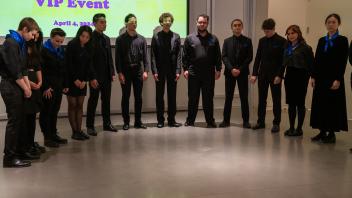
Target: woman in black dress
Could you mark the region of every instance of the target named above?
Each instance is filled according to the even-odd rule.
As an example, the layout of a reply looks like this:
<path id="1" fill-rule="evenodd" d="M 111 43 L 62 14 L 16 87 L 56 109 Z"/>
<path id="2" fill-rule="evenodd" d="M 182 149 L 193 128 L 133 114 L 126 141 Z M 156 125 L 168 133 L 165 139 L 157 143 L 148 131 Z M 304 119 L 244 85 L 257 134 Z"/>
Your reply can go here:
<path id="1" fill-rule="evenodd" d="M 288 42 L 285 51 L 283 61 L 283 69 L 282 74 L 286 70 L 285 80 L 284 80 L 286 95 L 286 102 L 288 105 L 288 113 L 289 117 L 290 127 L 285 133 L 286 136 L 302 136 L 303 132 L 302 128 L 305 116 L 306 109 L 305 106 L 305 101 L 310 74 L 310 71 L 313 63 L 314 57 L 312 49 L 305 41 L 303 37 L 299 26 L 295 25 L 292 25 L 287 28 L 286 33 Z M 295 127 L 296 114 L 297 116 L 298 124 L 296 130 Z"/>
<path id="2" fill-rule="evenodd" d="M 317 46 L 311 78 L 311 82 L 314 89 L 313 90 L 312 108 L 311 115 L 310 124 L 313 128 L 321 130 L 319 134 L 312 138 L 312 141 L 320 141 L 324 143 L 335 143 L 336 141 L 335 132 L 344 131 L 348 131 L 347 118 L 346 101 L 344 79 L 344 75 L 348 57 L 348 40 L 346 37 L 339 34 L 338 28 L 341 23 L 340 15 L 336 14 L 331 14 L 326 18 L 325 23 L 328 33 L 328 34 L 320 39 Z"/>
<path id="3" fill-rule="evenodd" d="M 87 90 L 86 82 L 90 79 L 88 77 L 92 62 L 91 47 L 91 43 L 92 29 L 88 26 L 81 26 L 78 31 L 76 37 L 68 43 L 67 47 L 66 56 L 66 61 L 68 69 L 69 87 L 69 92 L 67 93 L 68 107 L 68 111 L 69 119 L 72 130 L 72 134 L 71 138 L 77 140 L 85 140 L 90 137 L 81 130 L 83 110 L 83 105 Z"/>

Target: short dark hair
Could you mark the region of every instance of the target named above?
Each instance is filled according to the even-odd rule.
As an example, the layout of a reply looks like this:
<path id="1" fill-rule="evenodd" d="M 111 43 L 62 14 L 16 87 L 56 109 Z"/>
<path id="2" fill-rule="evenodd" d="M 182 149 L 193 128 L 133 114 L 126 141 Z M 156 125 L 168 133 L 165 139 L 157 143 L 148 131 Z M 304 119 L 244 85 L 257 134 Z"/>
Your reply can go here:
<path id="1" fill-rule="evenodd" d="M 126 24 L 127 22 L 128 24 L 129 19 L 134 17 L 135 19 L 136 17 L 134 14 L 130 13 L 127 15 L 126 16 L 124 20 Z"/>
<path id="2" fill-rule="evenodd" d="M 57 35 L 61 37 L 65 37 L 66 35 L 65 31 L 60 28 L 55 28 L 51 30 L 50 37 L 52 38 L 56 36 Z"/>
<path id="3" fill-rule="evenodd" d="M 276 24 L 274 20 L 275 19 L 269 18 L 265 20 L 264 20 L 262 25 L 262 29 L 265 30 L 271 30 L 275 29 L 275 26 Z"/>
<path id="4" fill-rule="evenodd" d="M 235 21 L 236 23 L 236 21 L 241 23 L 242 27 L 243 25 L 243 21 L 240 19 L 234 19 L 233 21 L 232 19 L 231 25 L 231 29 L 234 23 Z"/>
<path id="5" fill-rule="evenodd" d="M 94 15 L 92 21 L 94 22 L 92 23 L 97 23 L 99 19 L 99 18 L 104 17 L 102 18 L 106 18 L 105 14 L 101 13 L 98 13 Z"/>
<path id="6" fill-rule="evenodd" d="M 174 18 L 172 14 L 170 13 L 162 13 L 160 17 L 159 18 L 159 22 L 160 24 L 163 23 L 163 19 L 170 17 L 171 19 L 172 24 L 174 22 Z"/>
<path id="7" fill-rule="evenodd" d="M 325 20 L 325 25 L 327 23 L 328 19 L 330 19 L 332 17 L 336 18 L 338 22 L 339 26 L 341 23 L 341 18 L 339 14 L 333 13 L 329 15 L 328 15 Z"/>
<path id="8" fill-rule="evenodd" d="M 197 16 L 197 22 L 200 17 L 208 19 L 207 20 L 208 23 L 210 18 L 208 15 L 204 14 L 201 14 Z"/>
<path id="9" fill-rule="evenodd" d="M 37 30 L 38 32 L 39 28 L 39 27 L 37 23 L 33 18 L 29 17 L 26 17 L 22 19 L 19 24 L 18 29 L 20 31 L 24 29 L 25 28 L 27 28 L 28 31 Z"/>
<path id="10" fill-rule="evenodd" d="M 81 26 L 78 30 L 76 34 L 76 38 L 80 39 L 79 38 L 82 34 L 83 32 L 87 32 L 89 34 L 90 38 L 92 37 L 92 33 L 93 31 L 91 27 L 86 25 L 85 26 Z"/>

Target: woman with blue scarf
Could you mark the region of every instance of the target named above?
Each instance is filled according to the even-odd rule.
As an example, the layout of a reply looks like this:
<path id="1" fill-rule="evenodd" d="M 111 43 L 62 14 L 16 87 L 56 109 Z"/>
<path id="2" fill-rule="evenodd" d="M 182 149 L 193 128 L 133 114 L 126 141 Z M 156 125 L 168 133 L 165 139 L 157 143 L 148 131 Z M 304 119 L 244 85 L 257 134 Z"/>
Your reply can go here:
<path id="1" fill-rule="evenodd" d="M 288 40 L 286 49 L 285 49 L 283 61 L 282 73 L 286 70 L 285 78 L 284 82 L 286 94 L 286 102 L 288 105 L 288 111 L 290 128 L 285 132 L 285 136 L 302 136 L 303 132 L 302 128 L 305 117 L 306 108 L 305 107 L 305 101 L 310 74 L 310 71 L 313 63 L 314 57 L 312 49 L 305 41 L 303 37 L 299 26 L 295 25 L 292 25 L 287 28 L 286 32 L 287 40 Z M 295 128 L 295 124 L 296 116 L 298 121 L 297 128 Z"/>
<path id="2" fill-rule="evenodd" d="M 311 76 L 311 83 L 313 87 L 313 93 L 310 124 L 312 128 L 321 130 L 319 134 L 312 138 L 312 141 L 326 143 L 335 143 L 336 141 L 335 132 L 344 131 L 348 131 L 347 119 L 346 100 L 345 92 L 344 77 L 348 56 L 348 40 L 346 37 L 339 34 L 338 28 L 341 23 L 340 15 L 336 14 L 331 14 L 326 18 L 325 23 L 328 33 L 327 35 L 319 39 L 318 45 L 316 50 L 315 59 Z"/>

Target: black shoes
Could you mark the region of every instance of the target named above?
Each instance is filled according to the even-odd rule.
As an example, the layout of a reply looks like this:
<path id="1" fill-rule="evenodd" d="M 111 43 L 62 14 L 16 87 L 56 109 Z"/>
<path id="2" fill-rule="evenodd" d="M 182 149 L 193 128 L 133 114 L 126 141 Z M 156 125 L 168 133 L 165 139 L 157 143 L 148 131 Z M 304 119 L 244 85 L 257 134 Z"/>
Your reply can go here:
<path id="1" fill-rule="evenodd" d="M 280 130 L 280 126 L 276 124 L 274 124 L 271 130 L 272 133 L 278 133 Z"/>
<path id="2" fill-rule="evenodd" d="M 184 126 L 189 127 L 194 127 L 194 125 L 195 127 L 194 122 L 190 122 L 186 121 L 184 125 Z"/>
<path id="3" fill-rule="evenodd" d="M 172 121 L 171 123 L 169 120 L 168 125 L 170 127 L 179 127 L 183 125 L 180 123 L 175 122 L 177 121 Z"/>
<path id="4" fill-rule="evenodd" d="M 55 141 L 49 139 L 45 139 L 47 140 L 44 140 L 44 145 L 47 147 L 54 148 L 58 148 L 60 146 L 59 143 L 58 143 Z"/>
<path id="5" fill-rule="evenodd" d="M 18 158 L 21 160 L 25 161 L 28 160 L 36 160 L 40 159 L 40 155 L 33 155 L 28 152 L 26 152 L 21 154 L 20 154 Z"/>
<path id="6" fill-rule="evenodd" d="M 136 123 L 134 124 L 134 128 L 139 129 L 147 129 L 147 126 L 145 125 L 141 122 L 140 123 Z"/>
<path id="7" fill-rule="evenodd" d="M 326 136 L 326 132 L 322 132 L 322 130 L 319 134 L 311 138 L 311 141 L 315 142 L 322 141 L 322 138 L 323 140 Z"/>
<path id="8" fill-rule="evenodd" d="M 111 124 L 104 126 L 103 129 L 104 131 L 117 132 L 118 130 Z"/>
<path id="9" fill-rule="evenodd" d="M 53 139 L 53 141 L 54 141 L 59 144 L 67 144 L 68 142 L 68 140 L 59 136 L 60 135 L 55 135 Z"/>
<path id="10" fill-rule="evenodd" d="M 286 130 L 284 134 L 286 136 L 295 137 L 302 136 L 303 134 L 303 130 L 301 129 L 296 129 L 296 130 L 291 128 L 287 130 Z"/>
<path id="11" fill-rule="evenodd" d="M 158 122 L 157 127 L 158 128 L 163 128 L 164 126 L 164 122 Z"/>
<path id="12" fill-rule="evenodd" d="M 42 153 L 45 153 L 46 152 L 46 148 L 40 145 L 39 144 L 38 142 L 34 142 L 34 146 L 33 147 L 38 150 Z"/>
<path id="13" fill-rule="evenodd" d="M 125 123 L 123 126 L 123 130 L 129 130 L 130 127 L 129 124 Z"/>
<path id="14" fill-rule="evenodd" d="M 87 131 L 88 135 L 93 136 L 97 136 L 97 130 L 96 132 L 95 128 L 88 128 L 87 126 Z"/>
<path id="15" fill-rule="evenodd" d="M 242 126 L 244 127 L 242 128 L 250 129 L 251 128 L 251 124 L 248 122 L 244 122 Z"/>
<path id="16" fill-rule="evenodd" d="M 265 124 L 261 123 L 257 123 L 256 125 L 252 127 L 253 130 L 264 129 L 265 128 Z"/>
<path id="17" fill-rule="evenodd" d="M 207 124 L 207 128 L 217 128 L 217 123 L 216 125 L 215 121 L 213 121 L 208 123 Z"/>
<path id="18" fill-rule="evenodd" d="M 336 138 L 335 133 L 331 132 L 330 132 L 326 137 L 322 138 L 322 142 L 326 144 L 332 144 L 336 143 Z"/>
<path id="19" fill-rule="evenodd" d="M 3 167 L 6 168 L 18 168 L 27 167 L 31 166 L 31 162 L 27 161 L 24 161 L 20 159 L 15 157 L 10 159 L 6 159 L 5 156 L 3 162 Z"/>
<path id="20" fill-rule="evenodd" d="M 89 139 L 89 136 L 82 131 L 74 131 L 72 134 L 71 138 L 75 140 L 80 140 L 80 141 Z"/>
<path id="21" fill-rule="evenodd" d="M 221 128 L 226 128 L 230 126 L 230 122 L 226 122 L 224 121 L 220 123 L 219 126 Z"/>

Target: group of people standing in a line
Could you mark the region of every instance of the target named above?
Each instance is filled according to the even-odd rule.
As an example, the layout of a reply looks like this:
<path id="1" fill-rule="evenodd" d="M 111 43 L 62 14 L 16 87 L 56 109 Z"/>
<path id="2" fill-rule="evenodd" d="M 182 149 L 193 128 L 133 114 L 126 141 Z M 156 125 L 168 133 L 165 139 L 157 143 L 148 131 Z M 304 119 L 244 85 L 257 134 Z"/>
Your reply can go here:
<path id="1" fill-rule="evenodd" d="M 340 15 L 330 14 L 325 21 L 328 34 L 320 39 L 314 57 L 312 49 L 305 41 L 298 25 L 290 25 L 286 31 L 287 40 L 275 33 L 275 23 L 273 19 L 266 19 L 262 25 L 265 36 L 260 39 L 251 76 L 249 66 L 253 58 L 253 46 L 250 38 L 242 35 L 243 23 L 239 18 L 231 21 L 232 36 L 224 40 L 222 52 L 217 37 L 207 31 L 209 16 L 202 14 L 197 17 L 197 31 L 187 36 L 182 51 L 180 36 L 170 29 L 174 20 L 170 13 L 163 13 L 159 19 L 162 29 L 154 34 L 151 43 L 151 59 L 147 52 L 147 43 L 144 37 L 136 32 L 137 20 L 136 15 L 130 14 L 125 17 L 126 31 L 116 39 L 115 60 L 116 74 L 112 55 L 110 38 L 104 34 L 106 27 L 106 18 L 104 14 L 97 14 L 93 16 L 94 31 L 88 26 L 80 26 L 76 36 L 67 45 L 66 50 L 62 47 L 66 34 L 60 27 L 52 29 L 49 39 L 43 43 L 43 35 L 36 21 L 29 17 L 22 19 L 16 31 L 10 30 L 1 49 L 0 86 L 1 95 L 5 103 L 8 120 L 6 128 L 3 167 L 25 167 L 31 165 L 30 160 L 38 159 L 47 150 L 34 141 L 36 125 L 36 114 L 40 111 L 39 118 L 40 128 L 44 135 L 44 146 L 55 148 L 67 143 L 67 139 L 60 137 L 57 128 L 57 118 L 63 94 L 67 95 L 69 120 L 72 130 L 72 139 L 85 140 L 97 135 L 94 123 L 97 104 L 100 96 L 104 131 L 117 132 L 110 119 L 110 103 L 112 82 L 118 77 L 122 90 L 122 99 L 121 103 L 124 131 L 130 129 L 129 101 L 133 85 L 135 118 L 133 127 L 147 129 L 141 118 L 143 82 L 148 78 L 148 73 L 151 68 L 156 87 L 157 127 L 162 128 L 165 122 L 164 111 L 164 92 L 167 85 L 167 123 L 169 127 L 179 127 L 183 125 L 175 121 L 176 109 L 176 87 L 183 68 L 183 75 L 188 81 L 188 114 L 184 126 L 194 126 L 201 92 L 205 117 L 208 128 L 217 128 L 213 114 L 213 102 L 215 82 L 221 76 L 222 62 L 225 66 L 225 83 L 226 97 L 222 121 L 218 127 L 229 127 L 235 85 L 238 84 L 244 128 L 260 129 L 265 127 L 266 102 L 269 86 L 272 94 L 274 116 L 272 133 L 280 132 L 281 112 L 281 85 L 284 78 L 290 126 L 284 135 L 291 136 L 303 136 L 302 128 L 306 112 L 305 101 L 309 79 L 314 88 L 310 124 L 321 132 L 311 140 L 326 143 L 336 143 L 335 132 L 348 130 L 344 81 L 344 76 L 349 50 L 347 38 L 339 34 L 338 28 L 341 23 Z M 258 82 L 259 99 L 257 123 L 253 126 L 249 123 L 248 80 L 252 83 Z M 87 92 L 87 85 L 90 86 L 86 120 L 87 134 L 82 131 L 83 104 Z M 294 124 L 297 116 L 298 126 Z"/>

